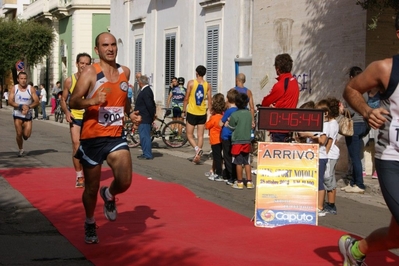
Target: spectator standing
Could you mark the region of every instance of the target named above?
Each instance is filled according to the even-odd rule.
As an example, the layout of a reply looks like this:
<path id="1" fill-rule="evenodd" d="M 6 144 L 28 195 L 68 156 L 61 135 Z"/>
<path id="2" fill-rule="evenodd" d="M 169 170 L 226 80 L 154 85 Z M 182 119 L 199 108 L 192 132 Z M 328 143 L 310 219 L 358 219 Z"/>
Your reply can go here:
<path id="1" fill-rule="evenodd" d="M 236 84 L 235 88 L 239 93 L 243 93 L 247 95 L 248 97 L 248 106 L 252 116 L 252 125 L 253 129 L 255 127 L 254 114 L 254 104 L 252 91 L 246 87 L 245 86 L 246 78 L 245 74 L 241 73 L 239 73 L 236 77 Z"/>
<path id="2" fill-rule="evenodd" d="M 214 181 L 224 181 L 222 174 L 222 153 L 221 132 L 221 128 L 220 123 L 222 116 L 222 114 L 225 108 L 225 102 L 223 94 L 217 92 L 212 98 L 212 113 L 205 125 L 205 128 L 209 130 L 209 139 L 211 146 L 213 162 L 212 163 L 213 174 L 209 175 L 208 179 Z"/>
<path id="3" fill-rule="evenodd" d="M 289 54 L 280 54 L 276 56 L 274 64 L 277 76 L 277 83 L 273 87 L 268 95 L 263 98 L 262 105 L 264 107 L 287 108 L 296 108 L 298 102 L 299 94 L 299 86 L 296 78 L 292 76 L 291 72 L 293 64 L 293 60 Z M 289 132 L 285 131 L 271 131 L 271 137 L 273 142 L 284 142 L 289 136 Z"/>
<path id="4" fill-rule="evenodd" d="M 352 117 L 353 123 L 354 132 L 352 136 L 345 136 L 345 140 L 348 151 L 349 156 L 351 160 L 352 166 L 352 177 L 349 183 L 346 187 L 340 189 L 348 193 L 358 193 L 363 194 L 365 191 L 365 187 L 363 179 L 363 173 L 361 159 L 363 155 L 364 144 L 363 139 L 368 133 L 369 128 L 361 115 L 349 106 L 348 105 L 348 109 Z M 362 72 L 362 68 L 355 66 L 350 68 L 349 74 L 349 78 L 352 79 L 356 76 Z M 367 101 L 367 93 L 363 93 L 364 101 Z"/>
<path id="5" fill-rule="evenodd" d="M 193 159 L 193 163 L 199 163 L 201 159 L 203 143 L 204 133 L 204 126 L 206 122 L 207 118 L 207 107 L 205 101 L 208 101 L 209 112 L 212 112 L 210 103 L 212 96 L 212 86 L 204 78 L 206 72 L 206 68 L 200 64 L 196 69 L 196 78 L 188 82 L 186 95 L 185 95 L 183 107 L 183 114 L 186 114 L 186 123 L 187 137 L 190 144 L 195 150 L 195 155 Z M 197 126 L 197 140 L 195 140 L 194 135 L 194 130 Z"/>
<path id="6" fill-rule="evenodd" d="M 44 120 L 48 120 L 46 113 L 47 95 L 47 93 L 44 84 L 41 84 L 40 87 L 40 101 L 42 112 L 42 119 Z"/>
<path id="7" fill-rule="evenodd" d="M 64 87 L 61 98 L 60 103 L 65 116 L 66 121 L 69 123 L 70 133 L 72 144 L 72 160 L 76 175 L 75 184 L 76 188 L 84 188 L 84 179 L 83 168 L 79 160 L 75 156 L 80 144 L 80 134 L 83 121 L 84 109 L 72 109 L 68 107 L 67 102 L 74 90 L 77 82 L 84 68 L 91 65 L 91 56 L 86 53 L 79 53 L 76 58 L 76 62 L 77 72 L 72 75 L 73 76 L 67 78 L 64 83 Z"/>
<path id="8" fill-rule="evenodd" d="M 8 106 L 8 89 L 5 89 L 3 96 L 5 100 L 6 106 Z"/>
<path id="9" fill-rule="evenodd" d="M 62 91 L 61 86 L 61 82 L 59 81 L 57 81 L 55 86 L 52 88 L 51 95 L 51 115 L 53 115 L 57 106 L 57 99 L 60 92 Z"/>
<path id="10" fill-rule="evenodd" d="M 156 105 L 154 99 L 153 91 L 149 85 L 148 77 L 144 75 L 140 75 L 138 79 L 138 83 L 140 88 L 140 91 L 135 104 L 134 110 L 139 112 L 142 118 L 142 121 L 138 128 L 140 137 L 140 143 L 142 150 L 143 154 L 136 157 L 141 160 L 153 160 L 152 148 L 152 144 L 150 132 L 151 130 L 151 126 L 154 120 L 156 112 Z"/>
<path id="11" fill-rule="evenodd" d="M 251 115 L 250 111 L 246 108 L 248 101 L 248 95 L 239 92 L 235 99 L 235 103 L 238 109 L 238 110 L 232 113 L 228 122 L 227 121 L 227 126 L 233 131 L 231 140 L 232 144 L 231 153 L 233 157 L 233 162 L 236 166 L 237 181 L 232 186 L 232 188 L 237 189 L 243 189 L 244 185 L 243 180 L 243 169 L 245 170 L 246 178 L 246 187 L 249 189 L 253 189 L 254 187 L 252 180 L 251 172 L 250 159 L 249 154 L 251 151 L 251 134 L 252 122 Z"/>
<path id="12" fill-rule="evenodd" d="M 38 104 L 34 109 L 34 120 L 38 120 L 39 110 L 40 103 L 39 102 L 39 106 Z M 34 87 L 36 91 L 36 93 L 39 99 L 40 99 L 40 91 L 38 86 L 36 84 Z M 38 101 L 40 102 L 40 100 Z"/>
<path id="13" fill-rule="evenodd" d="M 177 79 L 177 85 L 171 89 L 168 98 L 167 103 L 167 107 L 171 106 L 172 108 L 172 120 L 177 120 L 182 121 L 184 120 L 182 116 L 184 114 L 182 113 L 184 100 L 186 93 L 187 89 L 184 86 L 184 78 L 180 77 Z M 174 84 L 173 81 L 172 84 Z"/>

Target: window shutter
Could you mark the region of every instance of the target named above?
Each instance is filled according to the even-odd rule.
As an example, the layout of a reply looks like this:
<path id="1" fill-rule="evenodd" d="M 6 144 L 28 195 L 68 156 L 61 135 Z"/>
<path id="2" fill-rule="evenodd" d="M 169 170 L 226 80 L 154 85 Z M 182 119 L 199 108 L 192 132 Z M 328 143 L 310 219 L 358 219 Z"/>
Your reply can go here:
<path id="1" fill-rule="evenodd" d="M 212 86 L 212 94 L 214 94 L 218 92 L 218 72 L 219 50 L 219 26 L 211 26 L 207 28 L 207 64 L 206 69 L 207 67 L 206 79 Z"/>
<path id="2" fill-rule="evenodd" d="M 173 34 L 166 34 L 165 39 L 165 93 L 164 104 L 166 104 L 169 93 L 169 88 L 171 80 L 171 78 L 175 76 L 175 72 L 176 50 L 176 36 L 173 32 Z"/>
<path id="3" fill-rule="evenodd" d="M 135 44 L 135 60 L 134 65 L 135 73 L 140 72 L 142 72 L 141 65 L 142 67 L 142 39 L 136 39 Z"/>

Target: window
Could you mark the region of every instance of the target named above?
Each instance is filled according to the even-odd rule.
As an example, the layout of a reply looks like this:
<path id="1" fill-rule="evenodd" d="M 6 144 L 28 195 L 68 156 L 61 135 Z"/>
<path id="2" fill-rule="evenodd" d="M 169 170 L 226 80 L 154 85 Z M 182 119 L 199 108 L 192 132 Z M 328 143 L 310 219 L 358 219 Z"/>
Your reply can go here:
<path id="1" fill-rule="evenodd" d="M 212 88 L 212 94 L 214 94 L 218 92 L 218 72 L 219 50 L 219 26 L 211 26 L 207 28 L 207 57 L 206 66 L 207 70 L 206 75 L 206 80 L 211 84 Z"/>
<path id="2" fill-rule="evenodd" d="M 169 88 L 171 80 L 171 78 L 175 76 L 175 71 L 176 49 L 176 37 L 175 33 L 171 34 L 166 34 L 165 45 L 165 100 L 165 104 L 167 103 L 167 99 L 169 94 Z"/>
<path id="3" fill-rule="evenodd" d="M 142 72 L 141 65 L 142 67 L 142 39 L 140 38 L 135 40 L 135 56 L 134 69 L 135 73 L 140 72 Z"/>

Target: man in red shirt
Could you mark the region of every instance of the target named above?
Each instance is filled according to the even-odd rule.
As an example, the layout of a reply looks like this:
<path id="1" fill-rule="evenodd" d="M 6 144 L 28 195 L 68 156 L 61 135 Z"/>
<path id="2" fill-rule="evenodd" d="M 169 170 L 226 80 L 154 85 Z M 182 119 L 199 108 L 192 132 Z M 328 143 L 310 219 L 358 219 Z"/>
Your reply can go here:
<path id="1" fill-rule="evenodd" d="M 299 95 L 299 86 L 296 78 L 292 76 L 291 72 L 293 63 L 293 61 L 289 54 L 280 54 L 276 56 L 274 65 L 278 76 L 277 79 L 277 83 L 273 87 L 268 95 L 263 98 L 262 105 L 263 107 L 286 108 L 296 108 L 297 106 Z M 271 131 L 272 139 L 273 142 L 283 142 L 289 136 L 289 132 L 285 131 L 281 131 L 277 132 Z"/>

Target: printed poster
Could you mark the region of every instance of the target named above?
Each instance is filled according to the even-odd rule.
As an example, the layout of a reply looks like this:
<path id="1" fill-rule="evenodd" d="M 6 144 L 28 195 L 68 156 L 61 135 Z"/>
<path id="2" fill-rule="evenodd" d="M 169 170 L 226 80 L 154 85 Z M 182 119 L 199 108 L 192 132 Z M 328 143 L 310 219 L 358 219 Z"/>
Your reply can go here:
<path id="1" fill-rule="evenodd" d="M 261 142 L 258 147 L 258 157 L 255 204 L 255 226 L 269 228 L 293 224 L 302 224 L 317 225 L 318 220 L 317 209 L 318 183 L 318 166 L 319 146 L 315 144 L 283 143 Z"/>

